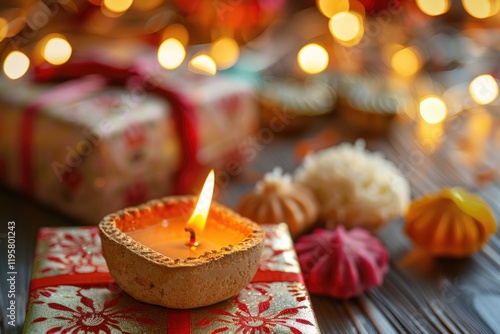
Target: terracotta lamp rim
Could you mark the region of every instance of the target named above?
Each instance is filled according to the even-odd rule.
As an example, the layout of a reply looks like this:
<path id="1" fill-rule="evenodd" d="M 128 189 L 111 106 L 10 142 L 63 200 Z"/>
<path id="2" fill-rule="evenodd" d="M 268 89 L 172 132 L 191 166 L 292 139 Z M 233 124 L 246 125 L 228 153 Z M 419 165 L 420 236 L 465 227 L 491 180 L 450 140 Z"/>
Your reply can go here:
<path id="1" fill-rule="evenodd" d="M 194 206 L 196 200 L 196 196 L 170 196 L 152 200 L 140 205 L 127 208 L 105 216 L 99 224 L 100 232 L 111 240 L 128 248 L 128 250 L 142 257 L 159 265 L 171 268 L 190 267 L 198 266 L 215 261 L 225 256 L 239 252 L 246 251 L 255 247 L 264 240 L 265 233 L 260 226 L 256 223 L 235 213 L 228 208 L 215 202 L 212 203 L 210 210 L 219 213 L 238 218 L 238 224 L 242 225 L 248 228 L 250 232 L 247 237 L 234 245 L 229 245 L 217 250 L 208 251 L 196 257 L 190 257 L 183 259 L 178 258 L 174 259 L 149 248 L 125 234 L 122 230 L 117 227 L 117 223 L 121 220 L 128 219 L 141 219 L 143 215 L 151 214 L 153 209 L 160 209 L 166 205 L 185 204 Z"/>

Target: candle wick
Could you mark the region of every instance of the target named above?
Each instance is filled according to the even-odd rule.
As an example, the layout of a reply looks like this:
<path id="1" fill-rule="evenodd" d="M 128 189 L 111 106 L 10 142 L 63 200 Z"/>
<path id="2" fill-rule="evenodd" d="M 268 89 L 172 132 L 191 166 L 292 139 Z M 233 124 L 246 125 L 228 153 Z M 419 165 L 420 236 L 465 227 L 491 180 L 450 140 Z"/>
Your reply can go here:
<path id="1" fill-rule="evenodd" d="M 190 234 L 190 239 L 187 245 L 191 247 L 195 247 L 199 246 L 199 242 L 196 241 L 196 237 L 195 232 L 192 228 L 188 227 L 185 227 L 185 231 L 189 232 Z"/>

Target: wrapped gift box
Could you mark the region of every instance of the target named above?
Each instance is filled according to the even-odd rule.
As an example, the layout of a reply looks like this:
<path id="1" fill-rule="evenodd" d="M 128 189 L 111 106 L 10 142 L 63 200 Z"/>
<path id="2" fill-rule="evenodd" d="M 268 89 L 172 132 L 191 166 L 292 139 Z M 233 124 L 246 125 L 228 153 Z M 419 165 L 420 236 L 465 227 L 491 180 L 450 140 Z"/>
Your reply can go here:
<path id="1" fill-rule="evenodd" d="M 151 199 L 174 193 L 191 193 L 208 168 L 223 168 L 226 161 L 234 158 L 240 141 L 255 131 L 258 114 L 250 89 L 226 77 L 217 77 L 200 80 L 178 77 L 176 86 L 170 82 L 169 87 L 151 88 L 151 84 L 132 70 L 99 63 L 83 62 L 62 65 L 56 68 L 42 68 L 35 76 L 44 83 L 33 83 L 31 79 L 16 81 L 0 81 L 0 88 L 0 182 L 33 196 L 39 200 L 87 223 L 96 224 L 105 214 Z M 139 77 L 140 83 L 134 85 L 131 79 Z M 86 73 L 101 73 L 101 75 L 86 75 Z M 57 84 L 52 83 L 62 79 L 67 80 Z"/>
<path id="2" fill-rule="evenodd" d="M 134 63 L 135 70 L 141 77 L 148 78 L 153 85 L 170 91 L 174 91 L 180 96 L 192 102 L 193 107 L 196 111 L 197 123 L 202 124 L 210 124 L 210 128 L 206 126 L 199 128 L 200 147 L 197 153 L 197 160 L 203 165 L 210 165 L 217 164 L 217 159 L 213 159 L 223 152 L 227 156 L 245 155 L 245 151 L 249 147 L 244 147 L 244 140 L 256 140 L 252 136 L 259 127 L 259 110 L 253 92 L 254 88 L 250 82 L 234 75 L 200 75 L 189 70 L 186 64 L 173 71 L 164 71 L 158 63 L 156 56 L 147 53 L 138 56 Z M 219 166 L 224 168 L 225 163 Z"/>
<path id="3" fill-rule="evenodd" d="M 108 333 L 301 333 L 319 333 L 315 317 L 286 224 L 262 226 L 266 233 L 265 245 L 259 268 L 252 282 L 237 295 L 231 299 L 211 306 L 188 310 L 174 310 L 138 302 L 125 293 L 112 281 L 101 253 L 100 240 L 97 227 L 63 228 L 44 228 L 40 230 L 35 257 L 24 333 L 80 332 L 95 333 L 102 331 Z"/>

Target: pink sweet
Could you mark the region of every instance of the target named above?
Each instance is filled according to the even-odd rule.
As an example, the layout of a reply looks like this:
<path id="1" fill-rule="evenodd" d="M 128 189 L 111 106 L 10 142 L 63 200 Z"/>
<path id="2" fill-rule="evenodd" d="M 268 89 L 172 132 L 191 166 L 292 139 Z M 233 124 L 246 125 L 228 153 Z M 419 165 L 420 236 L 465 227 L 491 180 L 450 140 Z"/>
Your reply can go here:
<path id="1" fill-rule="evenodd" d="M 333 297 L 345 299 L 357 296 L 370 289 L 379 286 L 383 283 L 383 279 L 389 268 L 389 256 L 387 251 L 380 241 L 363 228 L 356 228 L 346 231 L 343 226 L 339 225 L 332 231 L 321 229 L 315 230 L 312 234 L 301 237 L 295 246 L 309 293 L 316 294 L 329 295 Z"/>

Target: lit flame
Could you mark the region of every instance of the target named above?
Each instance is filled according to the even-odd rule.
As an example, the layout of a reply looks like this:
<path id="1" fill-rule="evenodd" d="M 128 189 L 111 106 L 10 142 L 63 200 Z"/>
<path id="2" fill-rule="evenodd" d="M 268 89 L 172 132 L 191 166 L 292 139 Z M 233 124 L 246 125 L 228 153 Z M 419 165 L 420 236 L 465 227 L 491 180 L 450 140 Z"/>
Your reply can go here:
<path id="1" fill-rule="evenodd" d="M 198 55 L 191 59 L 189 63 L 189 69 L 193 72 L 200 74 L 207 75 L 215 75 L 217 71 L 217 67 L 215 61 L 209 56 L 205 54 L 200 54 L 202 55 Z"/>
<path id="2" fill-rule="evenodd" d="M 499 92 L 499 88 L 497 83 L 495 79 L 490 75 L 480 75 L 471 81 L 469 88 L 469 92 L 471 96 L 478 104 L 485 105 L 490 103 L 494 101 L 497 97 Z"/>
<path id="3" fill-rule="evenodd" d="M 174 38 L 169 38 L 160 44 L 157 55 L 158 61 L 162 67 L 169 70 L 173 70 L 181 65 L 185 58 L 186 52 L 184 47 L 182 43 L 178 40 Z"/>
<path id="4" fill-rule="evenodd" d="M 418 7 L 419 7 L 421 11 L 430 16 L 436 16 L 441 15 L 445 13 L 449 10 L 450 6 L 450 0 L 417 0 L 416 3 Z"/>
<path id="5" fill-rule="evenodd" d="M 19 51 L 13 51 L 4 59 L 3 69 L 6 76 L 13 80 L 21 78 L 28 70 L 30 65 L 30 61 L 28 57 L 23 53 Z"/>
<path id="6" fill-rule="evenodd" d="M 313 43 L 305 46 L 299 51 L 297 57 L 298 63 L 301 69 L 305 72 L 311 74 L 316 74 L 321 72 L 327 68 L 329 60 L 329 56 L 326 50 L 321 46 L 315 43 Z"/>
<path id="7" fill-rule="evenodd" d="M 45 60 L 51 64 L 56 65 L 60 65 L 68 61 L 71 56 L 72 52 L 72 48 L 70 44 L 63 35 L 55 34 L 50 37 L 44 47 L 43 52 L 43 56 Z"/>
<path id="8" fill-rule="evenodd" d="M 448 112 L 447 107 L 444 101 L 440 97 L 436 96 L 427 96 L 421 100 L 419 108 L 420 114 L 424 121 L 430 124 L 435 124 L 440 123 L 446 119 Z"/>
<path id="9" fill-rule="evenodd" d="M 186 225 L 186 229 L 190 229 L 194 230 L 196 234 L 201 234 L 204 230 L 209 210 L 211 205 L 215 184 L 215 179 L 214 170 L 211 170 L 207 177 L 207 178 L 201 191 L 195 208 L 193 212 Z"/>

